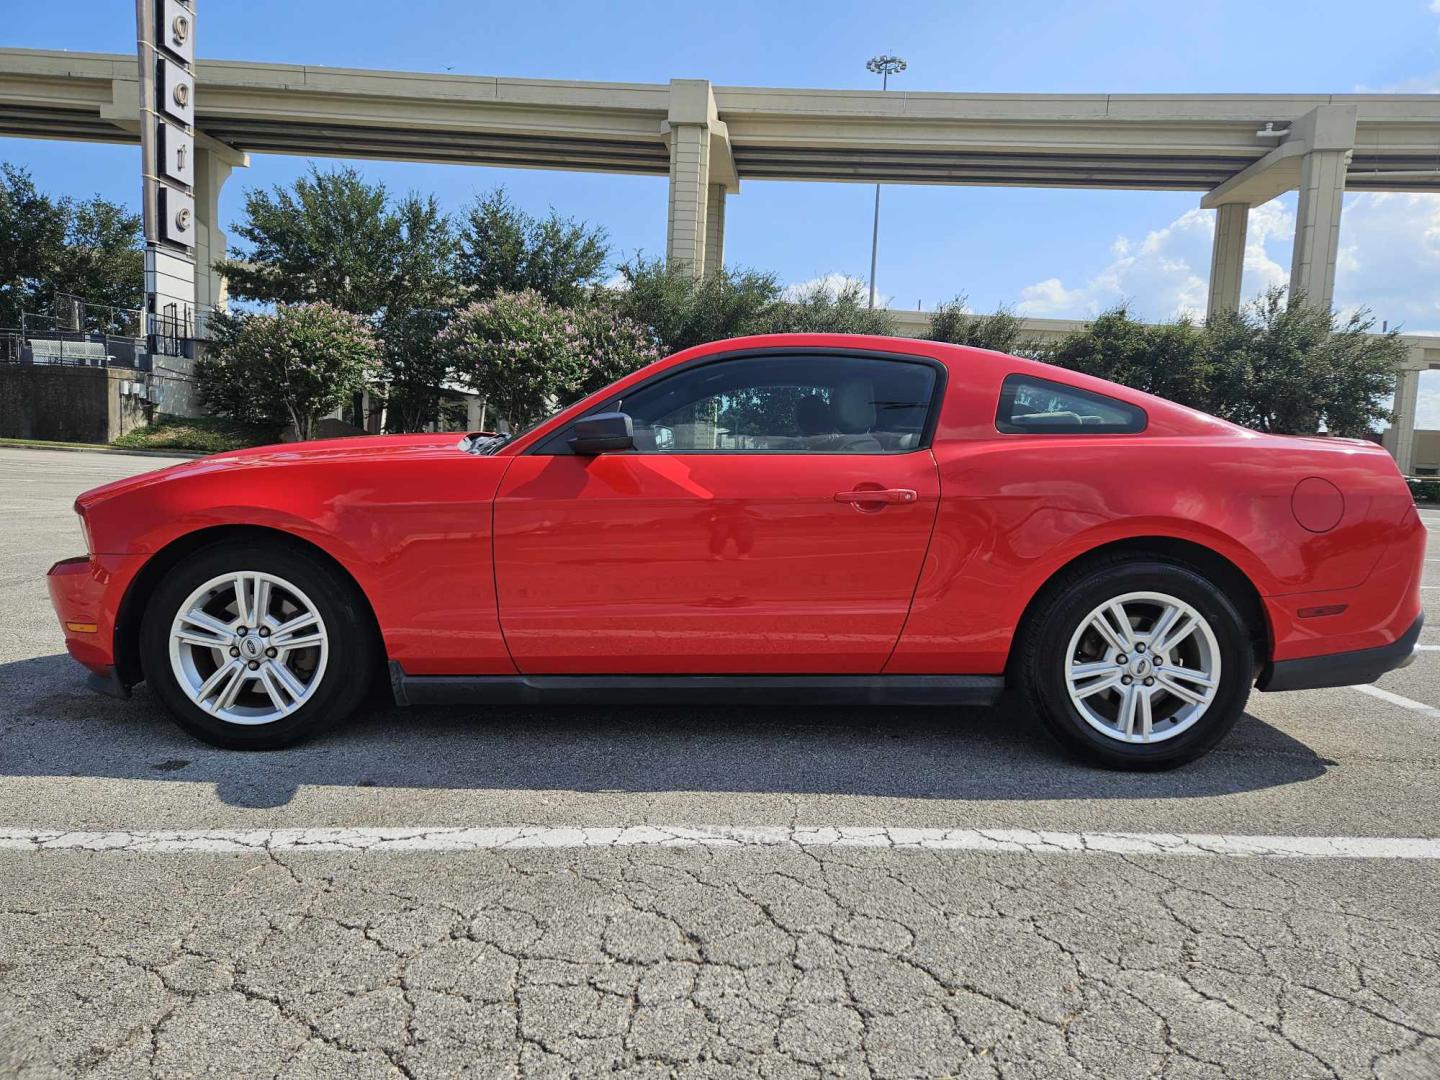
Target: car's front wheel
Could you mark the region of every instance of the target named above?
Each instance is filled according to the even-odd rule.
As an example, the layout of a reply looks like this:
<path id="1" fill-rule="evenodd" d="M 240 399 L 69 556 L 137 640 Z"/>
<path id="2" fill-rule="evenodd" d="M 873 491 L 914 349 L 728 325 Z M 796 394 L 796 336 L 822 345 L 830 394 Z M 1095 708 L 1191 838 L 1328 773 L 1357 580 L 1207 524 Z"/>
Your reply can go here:
<path id="1" fill-rule="evenodd" d="M 326 561 L 296 545 L 230 541 L 198 550 L 169 571 L 148 602 L 141 630 L 141 659 L 147 683 L 184 729 L 210 744 L 233 749 L 272 749 L 291 744 L 352 713 L 369 685 L 374 659 L 372 636 L 363 620 L 353 585 Z"/>
<path id="2" fill-rule="evenodd" d="M 1072 575 L 1050 591 L 1028 622 L 1019 645 L 1016 668 L 1025 698 L 1055 737 L 1072 752 L 1108 767 L 1157 770 L 1183 764 L 1207 752 L 1232 728 L 1243 711 L 1254 676 L 1254 654 L 1247 626 L 1230 599 L 1208 579 L 1186 566 L 1150 560 L 1132 560 L 1095 566 Z"/>

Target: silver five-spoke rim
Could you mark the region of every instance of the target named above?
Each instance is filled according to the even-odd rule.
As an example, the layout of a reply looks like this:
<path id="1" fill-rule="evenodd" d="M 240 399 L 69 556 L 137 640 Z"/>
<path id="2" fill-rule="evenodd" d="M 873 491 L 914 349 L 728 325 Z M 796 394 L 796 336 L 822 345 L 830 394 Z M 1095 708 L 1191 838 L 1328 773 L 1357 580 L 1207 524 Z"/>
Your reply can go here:
<path id="1" fill-rule="evenodd" d="M 271 723 L 293 713 L 311 698 L 323 679 L 328 657 L 328 635 L 316 605 L 298 587 L 275 575 L 254 571 L 237 571 L 213 578 L 196 589 L 181 606 L 172 623 L 169 646 L 172 669 L 181 688 L 200 709 L 230 723 L 252 725 Z"/>
<path id="2" fill-rule="evenodd" d="M 1151 743 L 1173 738 L 1193 726 L 1207 712 L 1218 690 L 1221 676 L 1220 650 L 1211 626 L 1195 608 L 1175 597 L 1155 592 L 1129 592 L 1100 604 L 1083 619 L 1071 638 L 1065 660 L 1067 685 L 1071 701 L 1085 721 L 1104 736 L 1126 743 Z"/>

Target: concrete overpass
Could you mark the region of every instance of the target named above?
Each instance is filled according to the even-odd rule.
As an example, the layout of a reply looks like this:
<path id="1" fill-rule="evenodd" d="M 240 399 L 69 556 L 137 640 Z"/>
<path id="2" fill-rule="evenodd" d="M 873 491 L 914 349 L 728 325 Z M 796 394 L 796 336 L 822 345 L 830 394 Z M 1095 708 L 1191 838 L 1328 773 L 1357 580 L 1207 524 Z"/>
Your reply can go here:
<path id="1" fill-rule="evenodd" d="M 226 246 L 218 222 L 218 195 L 227 175 L 253 152 L 598 171 L 668 177 L 667 258 L 702 273 L 723 261 L 725 202 L 747 180 L 916 183 L 1194 191 L 1217 215 L 1210 281 L 1211 312 L 1239 306 L 1248 210 L 1291 189 L 1300 192 L 1290 287 L 1319 305 L 1332 303 L 1343 193 L 1347 190 L 1440 192 L 1440 95 L 1037 95 L 925 93 L 711 86 L 706 80 L 676 79 L 667 84 L 605 83 L 345 69 L 201 59 L 196 63 L 197 199 L 197 309 L 221 302 L 224 284 L 207 268 Z M 135 56 L 0 48 L 0 135 L 134 143 L 140 126 Z M 1417 358 L 1396 399 L 1413 407 L 1420 362 Z"/>

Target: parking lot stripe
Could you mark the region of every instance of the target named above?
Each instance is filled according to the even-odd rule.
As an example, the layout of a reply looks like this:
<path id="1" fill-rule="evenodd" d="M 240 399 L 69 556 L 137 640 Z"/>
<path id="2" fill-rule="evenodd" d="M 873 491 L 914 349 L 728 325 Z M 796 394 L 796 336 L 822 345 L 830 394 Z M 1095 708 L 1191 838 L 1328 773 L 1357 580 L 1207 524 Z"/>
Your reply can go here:
<path id="1" fill-rule="evenodd" d="M 1391 692 L 1372 685 L 1355 685 L 1353 689 L 1387 702 L 1391 704 L 1430 716 L 1440 718 L 1440 710 L 1426 704 Z"/>
<path id="2" fill-rule="evenodd" d="M 454 853 L 500 850 L 677 847 L 797 849 L 857 847 L 912 851 L 955 851 L 1035 855 L 1133 855 L 1173 857 L 1440 859 L 1440 839 L 1433 838 L 1074 832 L 997 829 L 882 827 L 779 827 L 638 825 L 594 828 L 527 826 L 423 828 L 312 828 L 225 830 L 64 831 L 17 828 L 0 829 L 0 852 L 43 853 L 60 851 L 123 854 L 218 854 L 247 852 Z"/>

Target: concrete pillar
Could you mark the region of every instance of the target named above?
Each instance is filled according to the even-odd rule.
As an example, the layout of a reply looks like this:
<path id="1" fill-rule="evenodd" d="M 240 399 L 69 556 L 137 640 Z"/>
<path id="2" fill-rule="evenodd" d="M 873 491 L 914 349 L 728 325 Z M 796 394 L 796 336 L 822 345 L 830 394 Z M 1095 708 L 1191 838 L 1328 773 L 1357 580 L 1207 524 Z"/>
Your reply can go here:
<path id="1" fill-rule="evenodd" d="M 709 191 L 707 209 L 703 270 L 706 276 L 723 268 L 724 237 L 726 200 L 726 187 L 722 184 L 712 184 Z"/>
<path id="2" fill-rule="evenodd" d="M 1408 475 L 1413 471 L 1414 437 L 1420 369 L 1406 368 L 1400 372 L 1397 382 L 1394 403 L 1394 420 L 1385 440 L 1386 446 L 1390 451 L 1402 473 Z"/>
<path id="3" fill-rule="evenodd" d="M 704 272 L 711 179 L 711 128 L 718 128 L 717 113 L 709 82 L 705 80 L 676 79 L 670 81 L 670 100 L 667 120 L 662 130 L 669 146 L 670 160 L 666 258 L 669 265 L 686 269 L 697 277 Z"/>
<path id="4" fill-rule="evenodd" d="M 667 222 L 667 262 L 673 266 L 686 266 L 697 277 L 704 270 L 709 190 L 709 132 L 705 126 L 696 124 L 672 125 L 670 156 L 669 211 Z"/>
<path id="5" fill-rule="evenodd" d="M 194 192 L 196 213 L 195 290 L 198 336 L 204 336 L 204 321 L 210 312 L 225 307 L 226 291 L 224 278 L 214 270 L 214 263 L 226 255 L 227 240 L 221 228 L 219 205 L 220 192 L 233 167 L 220 153 L 197 145 Z"/>
<path id="6" fill-rule="evenodd" d="M 1333 306 L 1334 291 L 1341 213 L 1344 193 L 1348 152 L 1326 150 L 1309 152 L 1303 157 L 1290 283 L 1291 295 L 1303 295 L 1310 306 L 1327 309 Z"/>
<path id="7" fill-rule="evenodd" d="M 1356 107 L 1352 105 L 1321 105 L 1292 124 L 1290 140 L 1302 141 L 1306 150 L 1301 160 L 1298 203 L 1290 285 L 1291 296 L 1303 293 L 1309 305 L 1326 309 L 1332 308 L 1341 215 L 1347 168 L 1355 137 Z"/>
<path id="8" fill-rule="evenodd" d="M 1207 316 L 1238 311 L 1242 292 L 1242 280 L 1249 209 L 1246 203 L 1225 203 L 1217 207 L 1208 293 Z"/>

